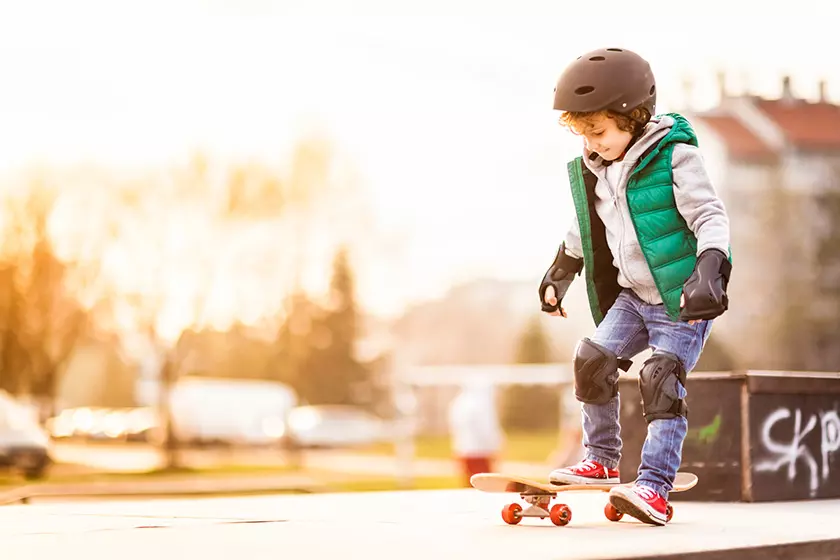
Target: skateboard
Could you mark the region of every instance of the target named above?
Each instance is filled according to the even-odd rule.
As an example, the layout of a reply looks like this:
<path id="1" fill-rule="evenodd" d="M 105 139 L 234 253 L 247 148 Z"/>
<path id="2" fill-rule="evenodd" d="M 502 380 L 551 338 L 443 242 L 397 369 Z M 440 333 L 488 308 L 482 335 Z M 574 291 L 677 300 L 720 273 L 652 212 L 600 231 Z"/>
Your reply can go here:
<path id="1" fill-rule="evenodd" d="M 479 473 L 472 476 L 470 480 L 472 486 L 480 491 L 495 493 L 517 493 L 530 505 L 525 509 L 518 503 L 507 504 L 502 511 L 502 517 L 506 524 L 516 525 L 525 517 L 549 518 L 554 525 L 565 526 L 571 521 L 572 512 L 568 504 L 556 503 L 550 507 L 550 503 L 559 493 L 575 491 L 596 491 L 607 492 L 617 484 L 556 484 L 546 483 L 527 478 L 494 473 Z M 694 473 L 678 472 L 671 492 L 683 492 L 692 488 L 698 483 L 698 478 Z M 603 511 L 608 520 L 618 522 L 625 515 L 608 502 Z M 669 522 L 673 515 L 673 507 L 669 504 L 666 518 Z M 633 483 L 625 483 L 620 486 L 629 486 Z"/>

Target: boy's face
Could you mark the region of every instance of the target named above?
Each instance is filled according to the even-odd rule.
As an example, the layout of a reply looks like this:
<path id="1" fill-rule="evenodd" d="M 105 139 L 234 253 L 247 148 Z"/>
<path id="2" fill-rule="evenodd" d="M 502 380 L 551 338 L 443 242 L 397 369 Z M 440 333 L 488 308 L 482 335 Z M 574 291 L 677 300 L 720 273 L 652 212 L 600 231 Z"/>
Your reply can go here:
<path id="1" fill-rule="evenodd" d="M 619 129 L 615 120 L 605 115 L 595 115 L 583 130 L 579 131 L 584 140 L 586 148 L 591 152 L 595 152 L 605 160 L 614 161 L 622 155 L 632 138 L 632 133 Z"/>

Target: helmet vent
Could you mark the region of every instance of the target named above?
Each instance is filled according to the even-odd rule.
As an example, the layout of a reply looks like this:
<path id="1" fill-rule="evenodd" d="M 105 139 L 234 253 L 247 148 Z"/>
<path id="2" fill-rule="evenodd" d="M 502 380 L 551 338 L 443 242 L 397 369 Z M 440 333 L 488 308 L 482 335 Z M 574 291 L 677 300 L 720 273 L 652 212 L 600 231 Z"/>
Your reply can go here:
<path id="1" fill-rule="evenodd" d="M 595 87 L 591 86 L 582 86 L 575 89 L 575 94 L 578 95 L 585 95 L 591 93 L 595 90 Z"/>
<path id="2" fill-rule="evenodd" d="M 602 61 L 606 60 L 606 58 L 602 56 L 594 56 L 589 58 L 590 61 Z"/>
<path id="3" fill-rule="evenodd" d="M 617 48 L 608 48 L 605 50 L 612 52 L 624 52 L 623 49 Z"/>
<path id="4" fill-rule="evenodd" d="M 654 85 L 652 85 L 649 91 L 649 93 L 651 96 L 655 94 L 656 92 L 656 86 Z"/>

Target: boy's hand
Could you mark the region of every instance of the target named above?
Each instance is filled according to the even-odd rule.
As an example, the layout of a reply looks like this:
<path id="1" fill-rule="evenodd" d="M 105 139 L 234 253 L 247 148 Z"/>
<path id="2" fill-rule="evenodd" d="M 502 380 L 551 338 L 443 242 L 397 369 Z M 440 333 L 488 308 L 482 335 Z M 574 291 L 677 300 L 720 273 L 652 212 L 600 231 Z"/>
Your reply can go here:
<path id="1" fill-rule="evenodd" d="M 681 298 L 680 305 L 681 309 L 684 308 L 685 304 L 685 298 L 684 294 L 681 294 Z M 688 323 L 689 325 L 693 325 L 700 322 L 699 320 L 689 320 Z"/>
<path id="2" fill-rule="evenodd" d="M 727 289 L 732 266 L 723 251 L 713 248 L 703 251 L 698 257 L 693 272 L 684 284 L 681 299 L 680 319 L 693 324 L 700 320 L 711 320 L 723 314 L 728 308 L 728 300 Z"/>
<path id="3" fill-rule="evenodd" d="M 545 294 L 545 303 L 551 306 L 556 306 L 558 305 L 558 301 L 556 297 L 555 291 L 553 286 L 550 285 L 546 287 Z M 558 308 L 558 309 L 549 313 L 550 315 L 557 316 L 567 317 L 566 312 L 562 306 L 558 306 Z"/>
<path id="4" fill-rule="evenodd" d="M 561 244 L 554 261 L 545 274 L 538 289 L 541 305 L 541 310 L 549 315 L 567 317 L 566 313 L 561 304 L 576 274 L 580 274 L 583 266 L 583 260 L 565 254 L 565 245 Z"/>

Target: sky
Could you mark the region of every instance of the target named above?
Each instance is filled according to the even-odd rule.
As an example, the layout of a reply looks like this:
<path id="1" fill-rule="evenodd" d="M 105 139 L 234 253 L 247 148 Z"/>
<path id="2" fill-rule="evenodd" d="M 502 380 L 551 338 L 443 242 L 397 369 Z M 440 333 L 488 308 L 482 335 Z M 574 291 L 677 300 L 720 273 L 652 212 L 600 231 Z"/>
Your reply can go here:
<path id="1" fill-rule="evenodd" d="M 767 2 L 736 1 L 683 4 L 661 1 L 628 3 L 608 0 L 596 3 L 525 0 L 514 3 L 442 0 L 415 2 L 357 0 L 292 2 L 200 0 L 127 2 L 40 0 L 21 2 L 1 0 L 0 9 L 0 173 L 36 163 L 62 165 L 83 162 L 128 169 L 182 162 L 198 149 L 220 158 L 283 161 L 300 137 L 316 132 L 331 138 L 344 161 L 350 162 L 367 194 L 368 209 L 358 219 L 373 225 L 381 240 L 359 251 L 359 290 L 363 305 L 375 313 L 394 314 L 412 302 L 439 295 L 454 283 L 482 277 L 539 281 L 565 232 L 573 212 L 565 174 L 565 162 L 579 154 L 579 141 L 561 130 L 551 106 L 553 83 L 566 64 L 583 52 L 607 45 L 635 49 L 652 63 L 659 85 L 659 112 L 685 107 L 684 78 L 696 83 L 691 103 L 700 109 L 716 102 L 716 72 L 726 70 L 731 88 L 740 91 L 747 76 L 750 91 L 770 96 L 779 94 L 782 74 L 792 75 L 795 93 L 815 97 L 818 79 L 827 79 L 830 98 L 840 101 L 840 67 L 829 55 L 837 52 L 836 32 L 823 4 L 809 0 L 769 7 Z M 310 273 L 317 285 L 326 272 L 317 268 Z"/>

